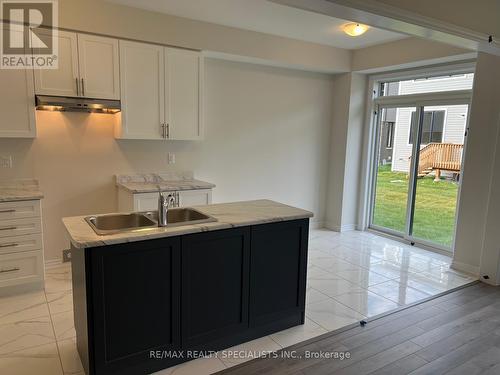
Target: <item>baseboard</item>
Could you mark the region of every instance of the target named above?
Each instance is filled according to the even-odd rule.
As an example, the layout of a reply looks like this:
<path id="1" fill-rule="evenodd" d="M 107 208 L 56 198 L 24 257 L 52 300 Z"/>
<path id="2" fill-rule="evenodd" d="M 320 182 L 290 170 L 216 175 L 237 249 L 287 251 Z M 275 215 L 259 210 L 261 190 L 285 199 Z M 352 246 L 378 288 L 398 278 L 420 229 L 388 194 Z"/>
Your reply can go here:
<path id="1" fill-rule="evenodd" d="M 356 230 L 356 224 L 350 224 L 338 225 L 330 222 L 326 222 L 324 227 L 331 230 L 338 232 L 344 232 Z"/>
<path id="2" fill-rule="evenodd" d="M 63 264 L 62 259 L 55 258 L 53 259 L 49 259 L 45 260 L 45 269 L 48 269 L 57 267 Z"/>
<path id="3" fill-rule="evenodd" d="M 451 268 L 471 275 L 477 277 L 479 277 L 479 267 L 475 266 L 473 266 L 453 260 L 451 264 Z M 486 280 L 481 280 L 486 282 L 488 281 Z"/>

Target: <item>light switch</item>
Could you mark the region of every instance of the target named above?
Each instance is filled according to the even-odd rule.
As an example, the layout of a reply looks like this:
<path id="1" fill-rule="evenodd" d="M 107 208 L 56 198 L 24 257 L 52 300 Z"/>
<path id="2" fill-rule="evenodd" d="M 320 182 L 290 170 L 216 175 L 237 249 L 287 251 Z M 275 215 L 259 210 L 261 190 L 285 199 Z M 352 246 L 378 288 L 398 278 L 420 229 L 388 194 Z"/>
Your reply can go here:
<path id="1" fill-rule="evenodd" d="M 0 156 L 0 167 L 3 168 L 12 168 L 12 156 L 10 155 L 8 156 Z"/>
<path id="2" fill-rule="evenodd" d="M 170 153 L 169 151 L 168 156 L 168 164 L 175 164 L 175 155 L 174 153 Z"/>

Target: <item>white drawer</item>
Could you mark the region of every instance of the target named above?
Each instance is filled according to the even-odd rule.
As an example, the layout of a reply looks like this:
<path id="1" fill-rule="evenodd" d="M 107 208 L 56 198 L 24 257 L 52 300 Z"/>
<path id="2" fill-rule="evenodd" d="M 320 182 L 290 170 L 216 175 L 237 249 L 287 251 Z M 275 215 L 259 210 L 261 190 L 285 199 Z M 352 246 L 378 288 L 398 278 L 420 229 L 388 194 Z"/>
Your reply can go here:
<path id="1" fill-rule="evenodd" d="M 42 251 L 32 251 L 28 252 L 0 255 L 0 287 L 15 285 L 39 281 L 43 280 L 43 262 Z"/>
<path id="2" fill-rule="evenodd" d="M 33 235 L 28 235 L 9 237 L 0 237 L 0 255 L 5 254 L 37 250 L 41 251 L 42 247 L 42 238 L 41 234 L 31 234 Z"/>
<path id="3" fill-rule="evenodd" d="M 0 220 L 0 238 L 7 237 L 25 235 L 32 234 L 41 233 L 41 219 L 36 217 L 31 218 L 27 218 L 10 220 Z"/>
<path id="4" fill-rule="evenodd" d="M 0 202 L 0 225 L 3 220 L 8 220 L 24 218 L 35 217 L 40 217 L 40 200 L 33 200 L 31 201 L 26 201 L 4 202 Z"/>

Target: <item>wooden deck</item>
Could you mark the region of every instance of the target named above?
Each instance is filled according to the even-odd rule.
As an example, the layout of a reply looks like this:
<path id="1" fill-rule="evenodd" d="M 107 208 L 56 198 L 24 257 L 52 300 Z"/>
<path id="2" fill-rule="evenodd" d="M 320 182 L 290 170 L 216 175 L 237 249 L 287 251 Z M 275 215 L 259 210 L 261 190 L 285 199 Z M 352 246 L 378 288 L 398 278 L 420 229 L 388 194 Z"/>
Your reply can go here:
<path id="1" fill-rule="evenodd" d="M 500 374 L 500 288 L 479 283 L 367 323 L 365 327 L 360 326 L 340 333 L 330 333 L 287 348 L 288 351 L 295 350 L 298 355 L 305 355 L 306 351 L 317 352 L 348 351 L 352 358 L 343 360 L 327 359 L 293 359 L 273 358 L 257 359 L 218 373 L 227 375 L 274 374 L 314 375 L 343 374 L 361 375 L 368 374 L 423 375 L 456 374 Z"/>
<path id="2" fill-rule="evenodd" d="M 420 149 L 418 169 L 418 177 L 423 177 L 434 171 L 436 175 L 436 180 L 439 180 L 441 171 L 448 171 L 460 174 L 463 149 L 463 144 L 439 143 L 431 143 Z"/>

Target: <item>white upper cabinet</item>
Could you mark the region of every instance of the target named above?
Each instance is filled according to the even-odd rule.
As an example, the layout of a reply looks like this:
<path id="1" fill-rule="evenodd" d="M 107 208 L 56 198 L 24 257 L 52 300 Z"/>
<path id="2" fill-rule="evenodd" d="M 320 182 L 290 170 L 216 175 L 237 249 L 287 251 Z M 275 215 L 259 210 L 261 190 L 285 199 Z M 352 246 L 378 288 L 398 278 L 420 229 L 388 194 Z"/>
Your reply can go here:
<path id="1" fill-rule="evenodd" d="M 36 135 L 35 120 L 33 73 L 32 69 L 21 70 L 15 69 L 0 69 L 0 138 L 4 137 L 23 138 L 34 138 Z"/>
<path id="2" fill-rule="evenodd" d="M 60 31 L 58 33 L 58 69 L 35 69 L 35 82 L 36 94 L 60 96 L 78 96 L 79 75 L 78 66 L 78 56 L 77 37 L 75 33 Z M 42 28 L 39 32 L 40 37 L 44 42 L 49 43 L 50 34 L 45 34 Z"/>
<path id="3" fill-rule="evenodd" d="M 122 112 L 121 113 L 121 126 L 117 127 L 116 138 L 135 139 L 164 139 L 166 134 L 164 104 L 164 48 L 160 46 L 126 41 L 120 41 L 120 71 Z"/>
<path id="4" fill-rule="evenodd" d="M 168 131 L 168 139 L 177 140 L 198 140 L 203 138 L 202 129 L 202 86 L 203 58 L 199 52 L 172 48 L 165 48 L 166 74 L 166 108 Z"/>
<path id="5" fill-rule="evenodd" d="M 90 98 L 109 99 L 119 99 L 120 92 L 118 52 L 118 40 L 90 35 L 59 31 L 58 36 L 59 49 L 58 58 L 58 69 L 51 70 L 47 69 L 36 69 L 35 74 L 35 86 L 36 94 L 43 95 L 68 96 L 73 97 L 78 96 Z"/>
<path id="6" fill-rule="evenodd" d="M 119 63 L 118 40 L 114 39 L 84 34 L 78 34 L 79 71 L 81 84 L 80 88 L 82 96 L 91 98 L 110 99 L 120 99 L 119 68 Z"/>
<path id="7" fill-rule="evenodd" d="M 120 74 L 122 107 L 121 120 L 121 125 L 117 127 L 115 134 L 116 138 L 129 139 L 199 140 L 203 138 L 202 110 L 203 58 L 199 52 L 163 47 L 149 44 L 125 41 L 120 41 Z"/>

